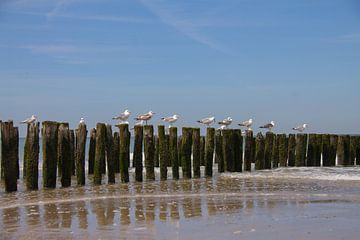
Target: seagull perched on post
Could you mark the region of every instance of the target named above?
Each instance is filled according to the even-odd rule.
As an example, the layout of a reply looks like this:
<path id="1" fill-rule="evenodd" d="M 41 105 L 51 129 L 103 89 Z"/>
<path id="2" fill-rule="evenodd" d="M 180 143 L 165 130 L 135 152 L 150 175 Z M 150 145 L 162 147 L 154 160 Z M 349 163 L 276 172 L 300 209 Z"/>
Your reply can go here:
<path id="1" fill-rule="evenodd" d="M 128 124 L 127 118 L 128 119 L 131 113 L 130 111 L 126 109 L 125 111 L 121 113 L 117 116 L 112 118 L 114 120 L 119 120 L 120 125 L 121 123 Z"/>
<path id="2" fill-rule="evenodd" d="M 225 126 L 225 127 L 221 129 L 225 129 L 232 123 L 233 119 L 230 117 L 228 117 L 219 122 L 217 123 L 221 125 L 222 126 L 220 127 Z"/>
<path id="3" fill-rule="evenodd" d="M 269 130 L 271 133 L 273 126 L 274 128 L 275 124 L 274 121 L 272 121 L 269 123 L 259 127 L 260 128 L 265 128 Z"/>
<path id="4" fill-rule="evenodd" d="M 173 123 L 175 123 L 178 119 L 180 116 L 176 114 L 174 115 L 169 117 L 165 117 L 161 118 L 162 121 L 170 123 L 169 124 L 169 128 L 171 128 Z"/>
<path id="5" fill-rule="evenodd" d="M 208 128 L 209 126 L 210 125 L 215 122 L 215 118 L 214 116 L 212 117 L 204 118 L 200 120 L 196 121 L 199 123 L 201 123 L 207 125 Z"/>
<path id="6" fill-rule="evenodd" d="M 80 124 L 85 124 L 85 121 L 83 117 L 81 117 L 79 123 Z"/>
<path id="7" fill-rule="evenodd" d="M 139 115 L 134 119 L 138 121 L 144 120 L 146 125 L 147 125 L 147 121 L 150 120 L 155 113 L 151 111 L 148 111 L 150 112 L 143 114 Z"/>
<path id="8" fill-rule="evenodd" d="M 36 122 L 37 118 L 35 115 L 30 116 L 32 117 L 26 119 L 22 121 L 21 120 L 21 124 L 30 124 Z"/>
<path id="9" fill-rule="evenodd" d="M 309 125 L 306 124 L 304 124 L 293 128 L 292 129 L 301 133 L 304 132 L 304 131 L 307 127 Z"/>
<path id="10" fill-rule="evenodd" d="M 251 118 L 248 120 L 238 124 L 239 126 L 243 126 L 247 128 L 248 131 L 251 131 L 252 130 L 251 127 L 253 123 L 253 119 Z"/>

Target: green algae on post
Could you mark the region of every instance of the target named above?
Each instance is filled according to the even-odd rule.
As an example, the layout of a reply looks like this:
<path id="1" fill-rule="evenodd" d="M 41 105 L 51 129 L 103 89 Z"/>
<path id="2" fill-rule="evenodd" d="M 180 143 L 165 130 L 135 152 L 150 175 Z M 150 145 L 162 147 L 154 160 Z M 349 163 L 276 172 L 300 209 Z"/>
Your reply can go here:
<path id="1" fill-rule="evenodd" d="M 200 178 L 200 138 L 200 128 L 193 128 L 192 135 L 192 147 L 193 165 L 193 174 L 194 178 Z"/>
<path id="2" fill-rule="evenodd" d="M 80 123 L 75 133 L 76 135 L 76 152 L 75 156 L 76 174 L 77 184 L 80 185 L 85 185 L 85 152 L 87 135 L 87 131 L 86 124 L 82 123 Z"/>
<path id="3" fill-rule="evenodd" d="M 212 170 L 213 166 L 214 149 L 215 139 L 215 129 L 213 128 L 207 128 L 205 143 L 205 176 L 207 177 L 211 177 L 213 174 Z"/>
<path id="4" fill-rule="evenodd" d="M 165 126 L 163 125 L 159 125 L 158 128 L 159 147 L 159 157 L 160 175 L 160 180 L 167 180 L 167 149 L 165 141 L 166 141 L 165 136 Z"/>
<path id="5" fill-rule="evenodd" d="M 153 126 L 151 125 L 148 125 L 144 126 L 144 151 L 145 159 L 146 179 L 149 180 L 155 180 L 154 163 L 154 155 L 155 151 L 154 140 L 154 133 Z"/>
<path id="6" fill-rule="evenodd" d="M 265 161 L 265 140 L 261 132 L 259 132 L 256 136 L 256 145 L 255 162 L 255 168 L 256 170 L 260 170 L 264 169 Z"/>
<path id="7" fill-rule="evenodd" d="M 134 133 L 135 137 L 134 142 L 133 163 L 133 164 L 135 168 L 135 180 L 139 182 L 141 182 L 143 179 L 143 155 L 142 151 L 143 147 L 143 126 L 134 126 Z"/>
<path id="8" fill-rule="evenodd" d="M 43 188 L 56 188 L 57 168 L 57 161 L 58 149 L 57 145 L 58 137 L 58 123 L 53 121 L 46 121 L 42 123 L 42 142 L 43 164 Z"/>
<path id="9" fill-rule="evenodd" d="M 120 170 L 121 182 L 129 182 L 129 174 L 130 150 L 129 137 L 130 133 L 129 131 L 128 124 L 121 124 L 116 126 L 119 128 L 120 144 Z"/>
<path id="10" fill-rule="evenodd" d="M 280 134 L 276 137 L 278 137 L 279 157 L 279 166 L 282 167 L 287 167 L 288 153 L 288 140 L 286 134 Z"/>
<path id="11" fill-rule="evenodd" d="M 95 151 L 94 168 L 94 172 L 93 181 L 94 185 L 100 185 L 102 181 L 102 167 L 103 167 L 102 163 L 105 163 L 106 133 L 106 125 L 103 123 L 97 123 L 96 128 L 96 138 Z"/>
<path id="12" fill-rule="evenodd" d="M 169 130 L 169 145 L 170 157 L 172 165 L 172 171 L 173 179 L 179 179 L 179 164 L 178 151 L 178 147 L 177 138 L 178 140 L 177 133 L 177 128 L 175 127 L 171 127 Z"/>
<path id="13" fill-rule="evenodd" d="M 181 158 L 182 166 L 183 178 L 191 178 L 191 160 L 192 140 L 192 128 L 189 128 L 185 127 L 183 128 L 182 129 L 182 151 Z"/>
<path id="14" fill-rule="evenodd" d="M 39 172 L 38 168 L 39 162 L 39 132 L 40 124 L 38 123 L 30 123 L 32 124 L 28 124 L 28 128 L 26 140 L 27 142 L 27 151 L 26 158 L 24 158 L 26 168 L 26 172 L 25 181 L 27 190 L 37 190 L 38 188 L 38 180 Z"/>
<path id="15" fill-rule="evenodd" d="M 106 158 L 108 169 L 107 176 L 108 174 L 108 183 L 113 184 L 111 183 L 115 183 L 115 160 L 116 158 L 114 154 L 114 140 L 112 131 L 112 127 L 110 124 L 106 124 Z"/>

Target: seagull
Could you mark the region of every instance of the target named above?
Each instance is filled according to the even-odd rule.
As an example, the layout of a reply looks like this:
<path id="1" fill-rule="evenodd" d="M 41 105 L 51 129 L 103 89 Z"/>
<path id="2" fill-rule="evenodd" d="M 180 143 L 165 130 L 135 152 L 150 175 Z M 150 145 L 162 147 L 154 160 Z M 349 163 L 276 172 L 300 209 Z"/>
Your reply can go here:
<path id="1" fill-rule="evenodd" d="M 32 117 L 26 119 L 22 121 L 21 120 L 21 124 L 29 124 L 34 123 L 37 119 L 38 118 L 34 115 L 30 116 Z"/>
<path id="2" fill-rule="evenodd" d="M 146 125 L 147 125 L 147 121 L 150 120 L 155 113 L 151 111 L 147 112 L 149 113 L 142 114 L 136 117 L 135 120 L 140 121 L 140 120 L 144 120 Z"/>
<path id="3" fill-rule="evenodd" d="M 293 128 L 292 129 L 301 133 L 304 132 L 304 131 L 307 127 L 309 125 L 306 124 L 304 124 Z"/>
<path id="4" fill-rule="evenodd" d="M 215 122 L 215 118 L 214 116 L 212 117 L 204 118 L 200 120 L 196 121 L 199 123 L 201 123 L 207 125 L 208 128 L 209 126 L 210 125 Z"/>
<path id="5" fill-rule="evenodd" d="M 251 127 L 253 123 L 253 119 L 251 118 L 248 120 L 238 124 L 239 126 L 243 126 L 247 128 L 248 131 L 251 131 L 252 130 Z"/>
<path id="6" fill-rule="evenodd" d="M 275 124 L 274 121 L 272 121 L 269 123 L 259 127 L 260 128 L 267 128 L 271 133 L 273 126 L 274 128 Z"/>
<path id="7" fill-rule="evenodd" d="M 227 126 L 226 125 L 222 125 L 217 129 L 219 130 L 223 130 L 227 128 Z"/>
<path id="8" fill-rule="evenodd" d="M 85 124 L 85 121 L 83 117 L 81 117 L 79 123 L 80 124 Z"/>
<path id="9" fill-rule="evenodd" d="M 171 128 L 173 123 L 175 123 L 178 119 L 180 116 L 176 114 L 174 115 L 169 117 L 165 117 L 161 118 L 163 120 L 161 121 L 168 122 L 169 124 L 169 128 Z"/>
<path id="10" fill-rule="evenodd" d="M 233 119 L 230 117 L 228 117 L 224 119 L 220 122 L 217 123 L 223 126 L 220 127 L 226 126 L 225 127 L 220 129 L 225 129 L 232 123 Z"/>
<path id="11" fill-rule="evenodd" d="M 118 116 L 111 118 L 114 120 L 119 120 L 120 123 L 124 123 L 128 124 L 127 120 L 129 117 L 131 113 L 130 111 L 126 109 L 122 114 L 121 112 Z"/>

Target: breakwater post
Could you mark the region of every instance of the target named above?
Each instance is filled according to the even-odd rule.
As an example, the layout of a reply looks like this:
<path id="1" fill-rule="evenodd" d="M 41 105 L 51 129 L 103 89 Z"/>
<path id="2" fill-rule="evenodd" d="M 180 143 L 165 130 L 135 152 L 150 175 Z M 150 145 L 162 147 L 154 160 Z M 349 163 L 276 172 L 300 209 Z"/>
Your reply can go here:
<path id="1" fill-rule="evenodd" d="M 135 180 L 139 182 L 142 182 L 143 178 L 143 155 L 142 151 L 143 147 L 143 126 L 134 126 L 134 137 L 135 135 L 134 143 L 133 160 L 133 164 L 135 168 Z"/>
<path id="2" fill-rule="evenodd" d="M 286 134 L 279 134 L 278 136 L 279 154 L 279 166 L 282 167 L 287 167 L 288 153 L 288 140 Z"/>
<path id="3" fill-rule="evenodd" d="M 172 174 L 173 179 L 179 179 L 179 160 L 178 155 L 179 157 L 178 150 L 178 144 L 177 139 L 178 141 L 177 132 L 177 128 L 175 127 L 171 127 L 169 130 L 169 145 L 170 157 L 172 165 Z"/>
<path id="4" fill-rule="evenodd" d="M 87 131 L 86 124 L 84 123 L 80 123 L 75 133 L 76 135 L 76 152 L 75 156 L 76 174 L 77 184 L 80 185 L 85 185 L 85 151 L 86 145 Z"/>
<path id="5" fill-rule="evenodd" d="M 153 126 L 151 125 L 147 125 L 145 126 L 144 127 L 144 151 L 145 159 L 146 179 L 149 180 L 155 180 L 154 163 L 155 146 L 154 143 L 154 133 Z"/>
<path id="6" fill-rule="evenodd" d="M 57 161 L 58 149 L 57 145 L 58 137 L 58 123 L 53 121 L 43 121 L 42 124 L 42 141 L 43 163 L 43 188 L 56 188 L 57 166 Z"/>
<path id="7" fill-rule="evenodd" d="M 112 131 L 112 127 L 110 124 L 106 124 L 106 155 L 108 179 L 108 183 L 113 184 L 111 183 L 115 183 L 115 161 L 116 157 L 114 154 L 114 140 Z"/>
<path id="8" fill-rule="evenodd" d="M 71 184 L 71 148 L 69 124 L 67 123 L 60 123 L 58 129 L 58 161 L 59 167 L 61 170 L 61 183 L 62 187 L 69 187 Z"/>
<path id="9" fill-rule="evenodd" d="M 265 152 L 264 165 L 264 169 L 271 169 L 271 164 L 273 148 L 275 134 L 271 132 L 267 132 L 265 138 Z"/>
<path id="10" fill-rule="evenodd" d="M 94 168 L 94 172 L 93 181 L 94 185 L 100 185 L 102 181 L 103 165 L 104 167 L 105 161 L 106 141 L 106 125 L 103 123 L 97 123 L 96 128 L 96 138 L 95 151 Z"/>
<path id="11" fill-rule="evenodd" d="M 88 152 L 88 173 L 89 175 L 94 174 L 94 164 L 95 160 L 96 144 L 96 129 L 94 128 L 93 127 L 90 131 L 89 149 Z"/>
<path id="12" fill-rule="evenodd" d="M 211 177 L 213 173 L 212 171 L 213 165 L 214 150 L 215 140 L 215 129 L 213 128 L 207 128 L 205 143 L 205 176 L 207 177 Z"/>
<path id="13" fill-rule="evenodd" d="M 350 136 L 348 135 L 340 135 L 338 138 L 337 154 L 338 160 L 338 165 L 347 166 L 351 165 L 350 164 Z"/>
<path id="14" fill-rule="evenodd" d="M 120 168 L 121 182 L 129 182 L 129 173 L 130 153 L 130 137 L 129 139 L 130 134 L 128 126 L 128 124 L 121 124 L 116 126 L 119 128 L 120 144 Z"/>
<path id="15" fill-rule="evenodd" d="M 244 161 L 244 171 L 251 171 L 251 164 L 253 161 L 252 156 L 253 158 L 253 148 L 256 146 L 253 146 L 253 131 L 249 130 L 250 131 L 246 131 L 245 136 L 245 144 Z"/>
<path id="16" fill-rule="evenodd" d="M 160 180 L 167 180 L 167 151 L 165 135 L 165 126 L 163 125 L 159 125 L 158 128 L 159 147 L 159 157 L 160 175 Z"/>
<path id="17" fill-rule="evenodd" d="M 26 141 L 27 142 L 26 147 L 27 152 L 24 158 L 25 164 L 24 162 L 24 166 L 26 166 L 26 170 L 23 171 L 26 172 L 25 179 L 26 186 L 27 190 L 37 190 L 38 188 L 38 180 L 39 172 L 38 168 L 39 162 L 39 135 L 40 123 L 36 122 L 38 123 L 34 123 L 28 124 L 28 128 L 27 132 Z"/>
<path id="18" fill-rule="evenodd" d="M 119 132 L 114 132 L 113 136 L 114 148 L 114 163 L 115 173 L 120 173 L 120 141 Z"/>
<path id="19" fill-rule="evenodd" d="M 215 131 L 215 159 L 218 164 L 218 171 L 219 173 L 224 172 L 224 163 L 223 154 L 222 137 L 222 130 L 219 129 Z"/>
<path id="20" fill-rule="evenodd" d="M 193 128 L 192 133 L 192 153 L 193 159 L 192 157 L 193 163 L 193 174 L 194 178 L 200 178 L 201 173 L 200 170 L 200 128 Z"/>
<path id="21" fill-rule="evenodd" d="M 307 134 L 304 134 L 300 133 L 296 135 L 296 147 L 295 162 L 295 166 L 298 167 L 306 166 L 306 157 L 307 139 Z"/>
<path id="22" fill-rule="evenodd" d="M 265 161 L 265 140 L 262 133 L 260 131 L 256 136 L 256 145 L 255 162 L 255 168 L 256 170 L 260 170 L 264 169 Z"/>
<path id="23" fill-rule="evenodd" d="M 76 170 L 75 158 L 76 156 L 76 146 L 75 131 L 72 129 L 70 129 L 69 132 L 70 151 L 70 159 L 71 175 L 74 176 L 75 176 Z"/>
<path id="24" fill-rule="evenodd" d="M 274 134 L 273 144 L 272 153 L 271 161 L 272 163 L 272 168 L 278 168 L 279 162 L 279 146 L 278 135 Z"/>
<path id="25" fill-rule="evenodd" d="M 295 165 L 296 147 L 296 135 L 294 134 L 289 134 L 288 143 L 288 166 L 290 167 L 294 167 Z"/>
<path id="26" fill-rule="evenodd" d="M 183 128 L 182 129 L 182 146 L 181 163 L 182 161 L 181 167 L 182 165 L 183 178 L 191 178 L 191 161 L 192 141 L 192 128 L 189 128 L 185 127 Z"/>

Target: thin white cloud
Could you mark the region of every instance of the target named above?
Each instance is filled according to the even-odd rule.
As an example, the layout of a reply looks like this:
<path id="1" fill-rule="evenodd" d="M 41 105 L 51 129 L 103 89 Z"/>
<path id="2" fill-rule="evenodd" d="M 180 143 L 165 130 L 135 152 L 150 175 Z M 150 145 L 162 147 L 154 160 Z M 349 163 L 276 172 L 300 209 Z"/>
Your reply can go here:
<path id="1" fill-rule="evenodd" d="M 335 42 L 360 42 L 360 33 L 350 33 L 352 34 L 348 34 L 336 37 L 335 40 Z"/>
<path id="2" fill-rule="evenodd" d="M 26 49 L 29 50 L 34 53 L 57 54 L 72 53 L 73 53 L 81 51 L 81 48 L 71 45 L 66 45 L 60 44 L 62 45 L 49 44 L 51 45 L 29 45 L 19 46 L 18 48 Z"/>

